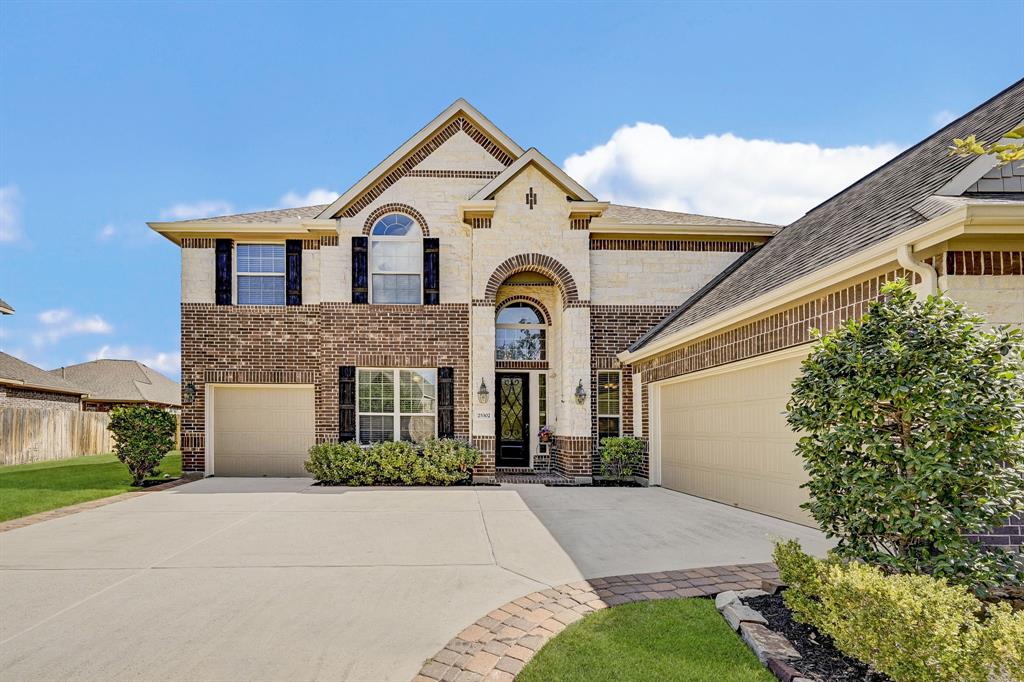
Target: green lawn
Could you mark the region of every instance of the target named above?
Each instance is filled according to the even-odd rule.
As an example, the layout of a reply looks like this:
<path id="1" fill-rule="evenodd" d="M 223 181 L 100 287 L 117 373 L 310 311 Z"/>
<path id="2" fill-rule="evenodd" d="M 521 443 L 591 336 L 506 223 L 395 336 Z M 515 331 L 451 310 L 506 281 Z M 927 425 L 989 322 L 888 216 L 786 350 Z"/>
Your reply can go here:
<path id="1" fill-rule="evenodd" d="M 593 613 L 568 627 L 540 650 L 517 677 L 517 682 L 571 682 L 675 680 L 689 682 L 773 682 L 776 678 L 766 670 L 719 614 L 710 599 L 679 599 L 635 603 L 615 607 Z"/>
<path id="2" fill-rule="evenodd" d="M 138 489 L 130 486 L 131 478 L 125 466 L 119 462 L 113 454 L 102 454 L 63 460 L 0 467 L 0 521 L 7 520 Z M 160 474 L 153 478 L 162 479 L 165 473 L 174 478 L 181 476 L 181 456 L 179 451 L 172 451 L 165 456 L 160 467 Z"/>

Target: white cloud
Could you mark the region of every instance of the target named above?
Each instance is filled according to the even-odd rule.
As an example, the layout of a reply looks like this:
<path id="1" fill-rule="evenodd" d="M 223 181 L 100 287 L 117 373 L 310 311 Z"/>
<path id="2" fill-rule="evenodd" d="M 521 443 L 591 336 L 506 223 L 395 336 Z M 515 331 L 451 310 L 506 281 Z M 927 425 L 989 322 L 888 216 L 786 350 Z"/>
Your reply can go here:
<path id="1" fill-rule="evenodd" d="M 696 137 L 675 137 L 662 125 L 638 123 L 619 128 L 608 141 L 583 153 L 570 156 L 563 164 L 566 172 L 602 199 L 624 204 L 782 224 L 790 223 L 808 210 L 894 156 L 901 148 L 892 144 L 867 145 L 830 148 L 811 143 L 790 143 L 758 139 L 747 139 L 730 134 Z"/>
<path id="2" fill-rule="evenodd" d="M 104 345 L 87 356 L 87 360 L 106 359 L 127 359 L 136 360 L 162 373 L 175 375 L 179 373 L 181 368 L 181 357 L 179 352 L 153 352 L 146 349 L 140 349 L 125 345 Z"/>
<path id="3" fill-rule="evenodd" d="M 106 224 L 97 232 L 96 239 L 100 241 L 106 241 L 113 237 L 117 232 L 117 228 L 112 224 Z"/>
<path id="4" fill-rule="evenodd" d="M 938 129 L 945 126 L 958 118 L 956 114 L 946 109 L 944 109 L 933 114 L 931 122 L 934 128 Z"/>
<path id="5" fill-rule="evenodd" d="M 37 314 L 37 320 L 42 324 L 41 328 L 32 334 L 32 341 L 37 346 L 53 344 L 64 338 L 69 336 L 95 334 L 110 334 L 114 328 L 99 315 L 80 316 L 67 309 L 50 309 Z"/>
<path id="6" fill-rule="evenodd" d="M 204 200 L 192 203 L 179 203 L 160 213 L 163 220 L 186 220 L 204 218 L 219 215 L 231 214 L 234 209 L 232 203 L 222 200 Z"/>
<path id="7" fill-rule="evenodd" d="M 278 203 L 280 208 L 289 208 L 325 204 L 330 204 L 338 198 L 339 193 L 325 188 L 314 188 L 304 195 L 291 191 L 282 196 Z"/>
<path id="8" fill-rule="evenodd" d="M 0 243 L 18 241 L 22 236 L 21 209 L 21 195 L 19 189 L 14 185 L 0 186 Z"/>

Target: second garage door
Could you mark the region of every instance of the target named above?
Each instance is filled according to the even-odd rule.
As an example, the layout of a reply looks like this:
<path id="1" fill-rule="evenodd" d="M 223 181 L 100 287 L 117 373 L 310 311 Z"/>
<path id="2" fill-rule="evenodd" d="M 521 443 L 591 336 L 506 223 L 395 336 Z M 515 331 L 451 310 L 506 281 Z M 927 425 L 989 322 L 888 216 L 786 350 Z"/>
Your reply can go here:
<path id="1" fill-rule="evenodd" d="M 214 446 L 213 451 L 213 474 L 220 476 L 308 476 L 303 467 L 309 447 L 314 444 L 314 389 L 310 386 L 224 386 L 214 388 L 213 409 Z"/>
<path id="2" fill-rule="evenodd" d="M 659 389 L 658 426 L 660 432 L 661 482 L 665 487 L 812 526 L 811 517 L 798 506 L 807 499 L 807 492 L 799 487 L 807 478 L 800 459 L 794 452 L 796 436 L 788 427 L 784 414 L 792 383 L 806 352 L 733 370 L 717 371 L 661 385 Z"/>

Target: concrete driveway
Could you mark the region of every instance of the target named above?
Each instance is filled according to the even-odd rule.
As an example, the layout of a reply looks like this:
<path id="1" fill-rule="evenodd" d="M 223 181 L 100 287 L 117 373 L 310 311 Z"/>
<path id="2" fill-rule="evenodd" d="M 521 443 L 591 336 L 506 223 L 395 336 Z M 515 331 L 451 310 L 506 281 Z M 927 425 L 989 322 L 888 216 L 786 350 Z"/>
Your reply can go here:
<path id="1" fill-rule="evenodd" d="M 336 489 L 311 487 L 305 479 L 210 479 L 0 534 L 0 678 L 7 680 L 409 680 L 424 662 L 462 628 L 502 603 L 544 587 L 591 577 L 770 560 L 771 537 L 798 537 L 812 552 L 825 550 L 823 535 L 808 528 L 658 488 L 557 488 L 517 486 L 440 489 Z"/>

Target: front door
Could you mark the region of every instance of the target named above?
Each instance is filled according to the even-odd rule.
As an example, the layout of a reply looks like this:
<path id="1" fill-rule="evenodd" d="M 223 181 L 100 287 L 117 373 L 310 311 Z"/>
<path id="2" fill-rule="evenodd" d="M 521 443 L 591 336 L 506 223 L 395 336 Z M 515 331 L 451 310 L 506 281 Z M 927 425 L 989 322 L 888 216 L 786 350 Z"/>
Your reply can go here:
<path id="1" fill-rule="evenodd" d="M 496 465 L 500 467 L 529 467 L 529 375 L 525 373 L 500 373 L 496 375 L 497 391 L 496 429 L 497 439 Z"/>

